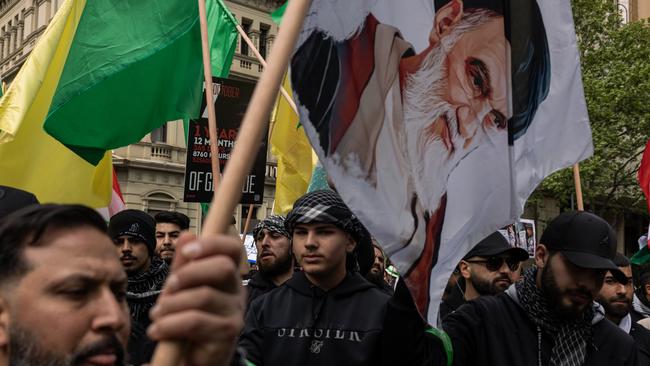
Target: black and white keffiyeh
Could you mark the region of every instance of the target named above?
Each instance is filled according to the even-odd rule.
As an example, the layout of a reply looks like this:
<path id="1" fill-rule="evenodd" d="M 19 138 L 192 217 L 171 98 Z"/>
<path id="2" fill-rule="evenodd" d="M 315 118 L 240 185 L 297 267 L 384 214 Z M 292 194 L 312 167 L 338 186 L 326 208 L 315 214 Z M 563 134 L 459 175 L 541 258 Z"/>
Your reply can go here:
<path id="1" fill-rule="evenodd" d="M 522 280 L 517 282 L 515 286 L 520 303 L 534 323 L 545 333 L 552 336 L 555 341 L 552 349 L 550 362 L 550 366 L 578 366 L 582 365 L 586 357 L 587 346 L 592 334 L 591 320 L 595 317 L 593 307 L 588 307 L 583 317 L 571 320 L 561 319 L 552 310 L 542 292 L 537 288 L 535 280 L 538 268 L 531 268 L 524 275 Z"/>
<path id="2" fill-rule="evenodd" d="M 258 234 L 264 229 L 268 230 L 268 231 L 282 235 L 288 238 L 291 238 L 291 236 L 285 227 L 285 217 L 278 215 L 271 215 L 266 218 L 257 224 L 253 231 L 253 236 L 257 241 Z"/>
<path id="3" fill-rule="evenodd" d="M 288 232 L 292 233 L 297 223 L 307 224 L 312 223 L 330 223 L 351 234 L 355 239 L 370 238 L 369 233 L 335 191 L 329 190 L 320 190 L 305 194 L 294 203 L 294 207 L 289 213 L 285 222 L 285 226 Z"/>
<path id="4" fill-rule="evenodd" d="M 646 295 L 639 291 L 634 293 L 633 298 L 632 306 L 635 311 L 641 314 L 645 317 L 650 317 L 650 306 L 644 303 L 643 299 Z"/>

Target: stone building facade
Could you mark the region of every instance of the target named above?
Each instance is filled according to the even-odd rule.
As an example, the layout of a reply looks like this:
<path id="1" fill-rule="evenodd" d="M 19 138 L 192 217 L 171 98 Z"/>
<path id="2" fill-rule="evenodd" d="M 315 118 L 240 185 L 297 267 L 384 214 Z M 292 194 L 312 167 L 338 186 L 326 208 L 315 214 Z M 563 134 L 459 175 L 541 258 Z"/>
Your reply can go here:
<path id="1" fill-rule="evenodd" d="M 113 161 L 126 205 L 130 208 L 142 209 L 151 213 L 167 210 L 175 210 L 186 214 L 190 217 L 193 229 L 199 229 L 201 220 L 201 211 L 198 204 L 182 202 L 183 192 L 186 146 L 182 121 L 171 121 L 146 136 L 139 142 L 113 151 Z M 0 0 L 0 74 L 5 82 L 11 82 L 58 9 L 64 0 Z M 267 55 L 277 32 L 277 27 L 272 21 L 269 15 L 283 1 L 244 0 L 224 1 L 263 56 Z M 256 80 L 262 71 L 262 67 L 245 42 L 239 37 L 230 76 L 235 79 Z M 276 162 L 271 154 L 267 153 L 268 158 L 265 181 L 264 202 L 260 207 L 256 207 L 252 225 L 255 224 L 257 218 L 263 218 L 271 211 L 274 194 L 276 167 Z M 248 207 L 240 207 L 233 213 L 241 230 Z"/>

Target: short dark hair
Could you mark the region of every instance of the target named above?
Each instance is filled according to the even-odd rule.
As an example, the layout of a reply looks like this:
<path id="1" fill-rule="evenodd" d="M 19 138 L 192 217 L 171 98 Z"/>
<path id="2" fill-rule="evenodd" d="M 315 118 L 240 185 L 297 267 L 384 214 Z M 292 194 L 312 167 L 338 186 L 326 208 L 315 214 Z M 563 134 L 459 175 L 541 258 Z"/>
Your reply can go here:
<path id="1" fill-rule="evenodd" d="M 190 221 L 189 217 L 179 212 L 174 212 L 170 211 L 168 212 L 159 212 L 154 216 L 156 223 L 170 223 L 178 225 L 181 230 L 189 230 Z"/>
<path id="2" fill-rule="evenodd" d="M 625 256 L 622 254 L 617 252 L 613 260 L 614 264 L 618 267 L 626 267 L 631 265 L 631 263 L 629 259 Z"/>
<path id="3" fill-rule="evenodd" d="M 639 287 L 642 287 L 648 284 L 650 284 L 650 270 L 646 270 L 642 272 L 641 272 L 638 277 Z"/>
<path id="4" fill-rule="evenodd" d="M 107 225 L 103 218 L 94 210 L 86 206 L 78 205 L 45 204 L 26 207 L 16 211 L 4 218 L 0 224 L 0 283 L 25 273 L 30 268 L 23 257 L 25 247 L 39 247 L 49 244 L 43 236 L 51 230 L 55 231 L 85 227 L 94 228 L 103 233 L 107 232 Z"/>

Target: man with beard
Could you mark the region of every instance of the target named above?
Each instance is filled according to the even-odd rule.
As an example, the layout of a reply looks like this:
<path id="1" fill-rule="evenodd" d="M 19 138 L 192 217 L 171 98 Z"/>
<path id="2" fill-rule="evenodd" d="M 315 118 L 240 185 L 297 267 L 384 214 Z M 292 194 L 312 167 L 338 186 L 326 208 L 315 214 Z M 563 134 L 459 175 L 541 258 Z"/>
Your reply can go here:
<path id="1" fill-rule="evenodd" d="M 385 278 L 386 258 L 384 253 L 380 246 L 377 243 L 375 239 L 373 239 L 374 259 L 373 265 L 365 276 L 367 280 L 375 285 L 381 290 L 390 296 L 392 296 L 394 292 L 392 287 L 386 282 Z"/>
<path id="2" fill-rule="evenodd" d="M 528 253 L 523 249 L 511 246 L 508 241 L 501 233 L 497 231 L 487 237 L 480 242 L 460 261 L 459 268 L 464 281 L 452 289 L 450 295 L 441 305 L 440 318 L 444 319 L 449 313 L 454 311 L 464 303 L 475 299 L 481 296 L 496 295 L 506 290 L 511 284 L 515 282 L 513 276 L 521 266 L 521 262 L 528 259 Z M 460 291 L 464 284 L 464 293 Z"/>
<path id="3" fill-rule="evenodd" d="M 613 262 L 616 251 L 616 235 L 608 223 L 596 215 L 582 211 L 562 213 L 550 222 L 543 234 L 535 253 L 535 266 L 527 271 L 521 280 L 508 288 L 504 293 L 494 296 L 484 296 L 462 306 L 443 320 L 443 327 L 452 340 L 454 353 L 454 365 L 568 365 L 572 366 L 621 365 L 637 365 L 637 353 L 634 341 L 622 330 L 607 320 L 593 301 L 602 285 L 607 270 L 620 282 L 626 281 L 625 276 Z"/>
<path id="4" fill-rule="evenodd" d="M 0 225 L 0 366 L 74 366 L 91 365 L 122 366 L 133 363 L 124 356 L 130 328 L 129 312 L 126 300 L 127 277 L 108 235 L 104 220 L 95 210 L 79 205 L 50 205 L 26 207 L 7 216 Z M 240 280 L 236 269 L 240 244 L 237 240 L 223 237 L 199 240 L 187 234 L 180 241 L 173 284 L 160 299 L 149 334 L 158 341 L 183 341 L 187 344 L 182 363 L 203 366 L 229 365 L 234 349 L 234 341 L 241 327 L 242 310 Z"/>
<path id="5" fill-rule="evenodd" d="M 632 320 L 630 313 L 634 291 L 631 265 L 629 259 L 617 252 L 614 262 L 625 276 L 627 281 L 619 281 L 613 276 L 611 272 L 607 272 L 605 276 L 604 283 L 596 299 L 604 308 L 606 318 L 621 328 L 633 338 L 639 350 L 639 364 L 646 365 L 650 365 L 650 331 Z"/>
<path id="6" fill-rule="evenodd" d="M 128 277 L 128 286 L 126 290 L 126 298 L 129 306 L 133 327 L 130 342 L 131 358 L 133 362 L 143 363 L 148 361 L 152 355 L 155 345 L 144 333 L 150 323 L 149 312 L 157 301 L 169 272 L 169 266 L 159 257 L 155 255 L 155 248 L 156 244 L 155 231 L 156 224 L 153 218 L 144 211 L 129 209 L 120 212 L 111 217 L 108 228 L 108 233 L 114 243 Z"/>
<path id="7" fill-rule="evenodd" d="M 278 215 L 271 215 L 259 223 L 255 228 L 253 234 L 257 251 L 257 265 L 259 270 L 253 275 L 247 285 L 248 293 L 247 304 L 249 304 L 256 298 L 276 288 L 284 283 L 293 275 L 294 269 L 294 263 L 290 236 L 284 226 L 285 218 Z"/>
<path id="8" fill-rule="evenodd" d="M 373 233 L 383 233 L 381 239 L 390 242 L 393 258 L 412 290 L 417 305 L 423 315 L 428 313 L 432 267 L 436 265 L 440 248 L 439 243 L 446 214 L 448 181 L 452 173 L 470 154 L 484 146 L 504 146 L 503 157 L 507 159 L 508 130 L 512 138 L 522 135 L 531 123 L 538 106 L 547 97 L 550 81 L 550 59 L 544 26 L 536 1 L 477 1 L 448 0 L 435 2 L 435 14 L 428 38 L 428 46 L 419 53 L 403 38 L 398 29 L 382 23 L 370 12 L 356 29 L 303 31 L 303 41 L 292 59 L 292 79 L 296 98 L 316 130 L 324 156 L 332 160 L 332 169 L 343 186 L 361 186 L 349 200 L 378 212 L 374 219 L 369 217 L 368 224 Z M 517 80 L 517 86 L 512 92 L 512 108 L 509 112 L 508 80 Z M 511 24 L 504 24 L 504 6 L 512 11 Z M 507 34 L 503 29 L 512 26 L 522 30 L 521 34 Z M 519 12 L 525 13 L 525 27 L 517 23 Z M 342 19 L 351 17 L 346 6 Z M 349 7 L 352 15 L 356 7 Z"/>
<path id="9" fill-rule="evenodd" d="M 190 221 L 189 217 L 179 212 L 160 212 L 155 215 L 156 228 L 155 230 L 156 244 L 155 253 L 159 256 L 170 266 L 174 255 L 176 245 L 181 232 L 189 229 Z"/>

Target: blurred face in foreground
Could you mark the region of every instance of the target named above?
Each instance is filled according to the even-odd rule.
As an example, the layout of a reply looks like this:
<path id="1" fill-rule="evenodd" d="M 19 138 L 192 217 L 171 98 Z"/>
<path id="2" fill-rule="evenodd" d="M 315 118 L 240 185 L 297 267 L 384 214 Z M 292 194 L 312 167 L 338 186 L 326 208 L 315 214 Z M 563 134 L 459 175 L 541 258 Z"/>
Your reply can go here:
<path id="1" fill-rule="evenodd" d="M 0 348 L 8 350 L 8 358 L 3 354 L 2 365 L 64 366 L 87 365 L 123 365 L 126 345 L 130 331 L 129 313 L 126 301 L 127 277 L 109 237 L 94 228 L 82 227 L 76 229 L 52 230 L 42 236 L 48 242 L 38 247 L 25 248 L 24 257 L 29 268 L 25 274 L 5 283 L 1 288 L 0 337 Z"/>

